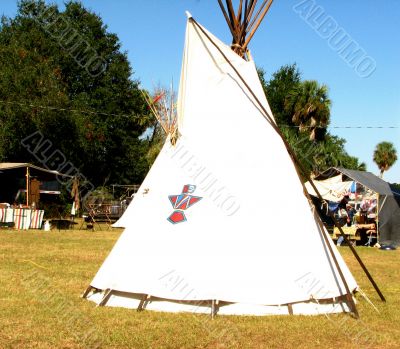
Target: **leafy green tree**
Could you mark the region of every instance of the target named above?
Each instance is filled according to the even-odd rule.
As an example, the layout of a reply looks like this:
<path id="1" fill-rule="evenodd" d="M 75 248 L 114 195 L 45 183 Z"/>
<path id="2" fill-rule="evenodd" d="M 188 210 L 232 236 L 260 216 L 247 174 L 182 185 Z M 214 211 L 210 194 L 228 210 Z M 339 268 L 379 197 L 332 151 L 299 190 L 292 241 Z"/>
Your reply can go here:
<path id="1" fill-rule="evenodd" d="M 317 81 L 313 80 L 307 80 L 300 83 L 288 92 L 285 102 L 284 108 L 292 115 L 292 121 L 297 127 L 298 125 L 301 132 L 307 131 L 310 132 L 310 140 L 318 139 L 322 139 L 325 132 L 322 132 L 322 136 L 317 134 L 317 130 L 325 130 L 329 122 L 331 101 L 328 97 L 328 89 L 326 85 L 319 85 Z"/>
<path id="2" fill-rule="evenodd" d="M 355 167 L 356 170 L 361 171 L 365 171 L 367 170 L 367 166 L 365 162 L 363 162 L 359 163 L 358 158 L 357 160 L 358 164 L 356 169 Z"/>
<path id="3" fill-rule="evenodd" d="M 133 72 L 125 53 L 121 52 L 118 37 L 108 31 L 100 17 L 84 8 L 80 2 L 70 1 L 65 4 L 65 10 L 60 11 L 56 5 L 48 5 L 42 0 L 24 0 L 19 2 L 18 12 L 15 18 L 2 18 L 0 32 L 0 161 L 27 161 L 37 163 L 38 159 L 23 146 L 21 141 L 37 130 L 52 143 L 53 149 L 57 149 L 96 186 L 108 183 L 140 183 L 149 167 L 146 157 L 149 144 L 141 136 L 150 124 L 152 118 L 141 94 L 138 81 L 131 78 Z"/>
<path id="4" fill-rule="evenodd" d="M 259 76 L 272 111 L 273 111 L 275 119 L 278 125 L 294 125 L 292 121 L 292 115 L 285 108 L 286 100 L 289 92 L 292 91 L 298 87 L 301 81 L 301 75 L 296 63 L 291 65 L 286 65 L 282 67 L 276 72 L 272 74 L 272 77 L 268 82 L 265 78 L 265 71 L 260 68 L 258 70 Z"/>
<path id="5" fill-rule="evenodd" d="M 151 130 L 151 136 L 148 140 L 149 144 L 149 148 L 147 153 L 146 156 L 148 163 L 152 164 L 155 161 L 165 142 L 166 136 L 165 132 L 162 128 L 156 120 Z"/>
<path id="6" fill-rule="evenodd" d="M 342 167 L 350 169 L 362 170 L 366 169 L 365 163 L 360 163 L 358 158 L 349 155 L 345 149 L 345 140 L 339 137 L 327 134 L 323 141 L 317 142 L 309 140 L 309 136 L 303 133 L 299 133 L 290 128 L 283 128 L 282 132 L 290 145 L 299 161 L 309 174 L 314 174 L 316 175 L 331 167 Z"/>
<path id="7" fill-rule="evenodd" d="M 331 167 L 342 167 L 353 169 L 365 170 L 365 163 L 360 163 L 358 159 L 348 154 L 345 149 L 345 140 L 333 135 L 326 131 L 330 121 L 330 103 L 327 87 L 315 81 L 302 81 L 300 72 L 297 66 L 293 64 L 284 66 L 274 73 L 269 81 L 265 77 L 265 73 L 262 69 L 258 69 L 259 77 L 278 125 L 302 166 L 310 173 L 317 174 Z"/>
<path id="8" fill-rule="evenodd" d="M 397 158 L 397 152 L 392 142 L 382 142 L 378 144 L 377 145 L 374 151 L 373 158 L 374 161 L 377 165 L 380 171 L 380 177 L 383 178 L 383 175 L 385 171 L 389 170 L 392 165 L 396 162 Z"/>

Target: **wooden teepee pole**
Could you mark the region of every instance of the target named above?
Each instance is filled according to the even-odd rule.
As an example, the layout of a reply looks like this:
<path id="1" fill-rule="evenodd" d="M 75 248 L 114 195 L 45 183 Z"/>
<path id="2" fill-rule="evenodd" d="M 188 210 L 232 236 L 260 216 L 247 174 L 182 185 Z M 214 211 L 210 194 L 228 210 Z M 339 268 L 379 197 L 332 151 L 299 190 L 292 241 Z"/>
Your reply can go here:
<path id="1" fill-rule="evenodd" d="M 245 16 L 245 20 L 247 24 L 249 23 L 251 19 L 257 3 L 257 0 L 250 0 L 250 2 L 248 6 L 248 12 L 246 18 Z"/>
<path id="2" fill-rule="evenodd" d="M 257 10 L 255 15 L 253 16 L 258 0 L 245 0 L 243 7 L 243 0 L 240 0 L 236 14 L 231 0 L 225 0 L 225 6 L 221 0 L 217 0 L 224 16 L 232 35 L 232 50 L 242 57 L 245 57 L 248 45 L 272 4 L 273 0 L 264 0 Z M 249 36 L 245 36 L 249 33 Z"/>
<path id="3" fill-rule="evenodd" d="M 237 34 L 238 24 L 239 24 L 237 19 L 235 13 L 231 0 L 226 0 L 226 4 L 228 11 L 229 17 L 235 31 Z"/>
<path id="4" fill-rule="evenodd" d="M 223 4 L 221 0 L 218 0 L 219 5 L 227 23 L 233 38 L 235 38 L 235 31 L 233 27 L 229 17 Z"/>
<path id="5" fill-rule="evenodd" d="M 28 207 L 30 203 L 30 175 L 29 166 L 27 166 L 26 169 L 26 206 Z"/>
<path id="6" fill-rule="evenodd" d="M 240 24 L 242 22 L 242 18 L 241 20 L 242 15 L 243 1 L 244 0 L 240 0 L 239 6 L 238 7 L 237 16 L 237 20 Z"/>
<path id="7" fill-rule="evenodd" d="M 254 35 L 259 26 L 263 20 L 265 16 L 269 10 L 273 2 L 273 0 L 265 0 L 261 7 L 259 8 L 262 9 L 265 5 L 265 7 L 260 17 L 258 18 L 256 23 L 253 29 L 251 29 L 251 31 L 246 40 L 243 46 L 244 46 L 245 49 Z M 250 27 L 250 29 L 252 25 L 251 23 Z M 255 19 L 258 17 L 254 17 Z M 268 5 L 267 3 L 268 1 Z"/>

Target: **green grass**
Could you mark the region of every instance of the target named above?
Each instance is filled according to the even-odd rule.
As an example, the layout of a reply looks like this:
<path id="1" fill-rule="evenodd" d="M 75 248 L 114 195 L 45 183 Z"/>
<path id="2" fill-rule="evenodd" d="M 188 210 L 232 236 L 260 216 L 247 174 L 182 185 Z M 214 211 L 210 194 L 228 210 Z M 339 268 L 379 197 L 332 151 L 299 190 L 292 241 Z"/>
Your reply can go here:
<path id="1" fill-rule="evenodd" d="M 212 321 L 207 315 L 174 314 L 146 311 L 139 313 L 133 310 L 118 308 L 96 307 L 94 303 L 81 299 L 80 295 L 88 285 L 122 231 L 119 231 L 25 231 L 1 230 L 0 235 L 0 348 L 82 348 L 93 347 L 108 348 L 400 348 L 400 280 L 399 263 L 400 251 L 382 251 L 372 248 L 357 248 L 357 250 L 387 298 L 387 303 L 381 302 L 348 249 L 342 246 L 340 250 L 361 287 L 380 310 L 378 314 L 361 296 L 357 297 L 361 320 L 356 320 L 345 314 L 325 316 L 217 317 Z"/>

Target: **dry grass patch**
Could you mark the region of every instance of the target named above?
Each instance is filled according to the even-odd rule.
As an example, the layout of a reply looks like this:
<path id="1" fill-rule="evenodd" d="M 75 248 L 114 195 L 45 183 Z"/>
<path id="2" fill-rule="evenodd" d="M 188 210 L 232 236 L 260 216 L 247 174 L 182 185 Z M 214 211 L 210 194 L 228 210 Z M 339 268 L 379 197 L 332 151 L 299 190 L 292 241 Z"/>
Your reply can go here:
<path id="1" fill-rule="evenodd" d="M 93 277 L 122 231 L 77 231 L 46 232 L 38 231 L 0 231 L 0 348 L 84 348 L 97 345 L 102 348 L 400 348 L 400 278 L 399 263 L 400 251 L 381 251 L 371 248 L 356 248 L 388 300 L 385 305 L 381 302 L 348 249 L 341 246 L 341 252 L 362 288 L 381 311 L 379 315 L 362 297 L 358 297 L 361 320 L 357 321 L 346 315 L 317 316 L 229 317 L 218 317 L 213 320 L 204 315 L 158 313 L 147 311 L 139 313 L 132 310 L 117 308 L 96 308 L 94 304 L 79 297 Z"/>

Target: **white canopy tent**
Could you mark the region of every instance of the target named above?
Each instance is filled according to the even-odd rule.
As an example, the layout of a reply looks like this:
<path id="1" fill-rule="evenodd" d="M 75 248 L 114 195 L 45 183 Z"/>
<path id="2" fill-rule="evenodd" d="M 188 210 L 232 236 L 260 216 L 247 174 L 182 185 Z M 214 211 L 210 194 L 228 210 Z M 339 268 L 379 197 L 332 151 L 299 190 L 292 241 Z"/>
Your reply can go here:
<path id="1" fill-rule="evenodd" d="M 340 173 L 339 175 L 329 178 L 322 180 L 313 180 L 313 183 L 322 197 L 324 199 L 333 202 L 340 202 L 346 194 L 348 194 L 354 182 L 352 181 L 342 181 L 342 176 Z M 309 194 L 317 198 L 317 194 L 314 189 L 310 182 L 306 182 L 305 186 Z"/>
<path id="2" fill-rule="evenodd" d="M 120 223 L 126 228 L 83 296 L 101 305 L 117 306 L 164 311 L 182 311 L 261 315 L 270 314 L 313 314 L 350 311 L 349 296 L 359 287 L 316 216 L 303 192 L 303 186 L 282 139 L 264 117 L 258 102 L 249 91 L 249 86 L 264 108 L 272 115 L 265 96 L 253 61 L 246 61 L 193 20 L 188 19 L 178 102 L 178 124 L 179 138 L 174 146 L 168 139 Z M 271 185 L 284 181 L 286 185 Z M 237 75 L 243 77 L 246 85 Z"/>

